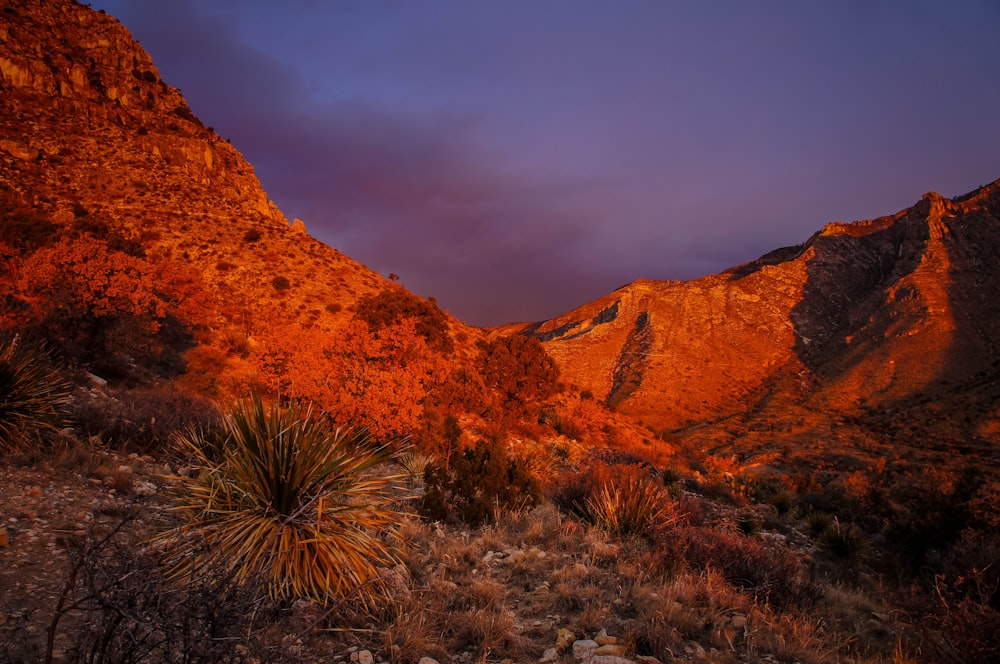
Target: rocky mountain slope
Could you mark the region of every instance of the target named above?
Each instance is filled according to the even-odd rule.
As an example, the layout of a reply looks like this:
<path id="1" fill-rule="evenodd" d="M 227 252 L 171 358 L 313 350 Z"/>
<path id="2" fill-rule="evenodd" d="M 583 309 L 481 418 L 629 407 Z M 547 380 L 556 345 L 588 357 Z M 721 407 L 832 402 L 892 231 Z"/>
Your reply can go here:
<path id="1" fill-rule="evenodd" d="M 963 423 L 951 431 L 951 438 L 996 444 L 998 361 L 1000 357 L 1000 306 L 993 295 L 1000 290 L 1000 180 L 953 201 L 929 192 L 915 206 L 891 216 L 854 223 L 831 223 L 801 245 L 776 250 L 752 262 L 690 282 L 638 281 L 555 319 L 522 328 L 542 341 L 567 379 L 592 390 L 596 396 L 653 426 L 705 442 L 704 429 L 730 430 L 729 441 L 763 426 L 771 436 L 779 427 L 815 429 L 848 416 L 888 412 L 895 421 L 908 408 L 932 427 L 948 425 L 948 409 L 934 419 L 921 404 L 949 399 Z"/>
<path id="2" fill-rule="evenodd" d="M 198 296 L 201 309 L 187 327 L 197 328 L 200 347 L 243 348 L 263 327 L 275 322 L 331 331 L 345 326 L 358 300 L 398 286 L 308 235 L 302 221 L 290 223 L 266 196 L 252 167 L 230 143 L 203 125 L 188 107 L 180 91 L 164 82 L 150 57 L 115 18 L 75 2 L 30 0 L 23 2 L 3 2 L 0 11 L 0 209 L 4 230 L 0 250 L 8 264 L 13 264 L 28 251 L 72 235 L 88 234 L 146 262 L 155 271 L 180 274 Z M 188 366 L 202 358 L 201 372 L 220 372 L 218 353 L 189 353 Z M 476 336 L 476 332 L 449 318 L 455 332 Z M 4 296 L 21 297 L 26 289 L 14 284 Z"/>

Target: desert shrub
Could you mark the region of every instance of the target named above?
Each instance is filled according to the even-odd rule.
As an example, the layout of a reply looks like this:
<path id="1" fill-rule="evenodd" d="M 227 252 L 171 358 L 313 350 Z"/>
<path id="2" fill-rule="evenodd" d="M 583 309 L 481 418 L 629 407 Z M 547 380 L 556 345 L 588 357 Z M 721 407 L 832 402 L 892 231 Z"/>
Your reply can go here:
<path id="1" fill-rule="evenodd" d="M 558 368 L 537 339 L 521 335 L 499 336 L 481 345 L 479 362 L 485 385 L 494 391 L 498 399 L 498 409 L 508 417 L 516 417 L 524 413 L 529 402 L 543 400 L 555 394 L 558 388 Z"/>
<path id="2" fill-rule="evenodd" d="M 0 337 L 0 451 L 21 450 L 44 441 L 54 436 L 65 423 L 68 406 L 70 401 L 68 385 L 59 372 L 51 366 L 49 355 L 43 349 L 28 347 L 18 336 L 10 337 Z"/>
<path id="3" fill-rule="evenodd" d="M 787 516 L 793 513 L 797 506 L 795 496 L 791 491 L 781 489 L 769 496 L 767 502 L 773 506 L 777 512 L 779 516 Z"/>
<path id="4" fill-rule="evenodd" d="M 855 561 L 862 557 L 867 549 L 867 540 L 863 532 L 852 524 L 842 524 L 835 518 L 820 534 L 817 538 L 817 545 L 819 549 L 837 558 L 850 561 Z"/>
<path id="5" fill-rule="evenodd" d="M 291 284 L 288 278 L 280 275 L 273 278 L 271 283 L 273 288 L 277 290 L 287 290 L 291 288 Z"/>
<path id="6" fill-rule="evenodd" d="M 159 452 L 168 448 L 173 436 L 195 429 L 203 431 L 214 429 L 219 423 L 219 414 L 214 405 L 169 383 L 145 387 L 109 390 L 107 395 L 90 395 L 75 399 L 72 410 L 73 420 L 79 430 L 88 436 L 99 436 L 102 441 L 113 448 L 141 453 Z"/>
<path id="7" fill-rule="evenodd" d="M 133 663 L 176 660 L 181 652 L 185 662 L 247 662 L 251 654 L 271 662 L 293 661 L 288 650 L 279 645 L 267 643 L 261 638 L 281 616 L 274 608 L 263 605 L 253 588 L 232 589 L 205 577 L 183 587 L 172 586 L 163 576 L 155 551 L 151 550 L 136 518 L 137 510 L 130 510 L 120 522 L 101 534 L 90 531 L 82 538 L 67 540 L 66 581 L 53 609 L 45 646 L 45 662 L 58 657 L 57 648 L 65 653 L 67 661 Z"/>
<path id="8" fill-rule="evenodd" d="M 256 229 L 250 229 L 243 235 L 243 240 L 248 243 L 255 243 L 259 241 L 262 236 L 260 232 Z"/>
<path id="9" fill-rule="evenodd" d="M 392 326 L 406 319 L 414 319 L 416 334 L 424 338 L 429 348 L 444 354 L 450 354 L 455 347 L 450 335 L 447 317 L 433 299 L 425 300 L 403 289 L 385 289 L 376 295 L 365 298 L 358 302 L 355 317 L 365 322 L 373 332 Z"/>
<path id="10" fill-rule="evenodd" d="M 737 513 L 736 522 L 737 529 L 746 536 L 752 536 L 758 534 L 761 529 L 761 523 L 756 513 L 750 510 L 742 510 Z"/>
<path id="11" fill-rule="evenodd" d="M 828 513 L 820 511 L 813 511 L 808 514 L 806 521 L 813 536 L 817 537 L 833 523 L 833 517 Z"/>
<path id="12" fill-rule="evenodd" d="M 222 421 L 223 438 L 209 441 L 194 433 L 180 441 L 202 469 L 195 478 L 181 478 L 176 497 L 176 510 L 185 516 L 187 522 L 161 537 L 168 549 L 170 577 L 187 581 L 217 570 L 240 586 L 260 580 L 273 598 L 301 598 L 323 603 L 350 595 L 357 604 L 371 607 L 384 597 L 387 587 L 380 572 L 398 563 L 396 552 L 385 538 L 396 532 L 402 516 L 393 507 L 399 498 L 394 486 L 398 476 L 372 475 L 369 471 L 393 458 L 388 446 L 373 446 L 362 436 L 330 429 L 307 408 L 266 403 L 258 393 L 236 404 Z"/>
<path id="13" fill-rule="evenodd" d="M 553 428 L 557 433 L 571 440 L 580 441 L 586 439 L 587 431 L 586 426 L 573 416 L 546 408 L 544 409 L 539 418 L 539 424 L 547 424 Z"/>
<path id="14" fill-rule="evenodd" d="M 675 522 L 677 518 L 677 513 L 663 486 L 643 476 L 634 474 L 627 474 L 619 479 L 605 482 L 596 493 L 588 499 L 586 505 L 588 516 L 599 527 L 620 537 L 648 536 Z"/>
<path id="15" fill-rule="evenodd" d="M 482 441 L 453 456 L 448 467 L 440 462 L 427 465 L 424 478 L 425 490 L 420 503 L 421 512 L 430 519 L 442 519 L 455 518 L 474 527 L 492 520 L 496 511 L 530 507 L 536 504 L 540 496 L 539 484 L 529 471 L 525 461 L 514 456 L 498 442 Z"/>
<path id="16" fill-rule="evenodd" d="M 808 600 L 812 589 L 802 582 L 802 568 L 800 559 L 794 552 L 753 539 L 748 539 L 742 535 L 726 529 L 700 527 L 683 527 L 665 531 L 660 538 L 663 555 L 682 559 L 684 564 L 697 570 L 717 569 L 729 583 L 752 593 L 759 599 L 779 609 Z M 676 566 L 678 561 L 667 561 Z"/>

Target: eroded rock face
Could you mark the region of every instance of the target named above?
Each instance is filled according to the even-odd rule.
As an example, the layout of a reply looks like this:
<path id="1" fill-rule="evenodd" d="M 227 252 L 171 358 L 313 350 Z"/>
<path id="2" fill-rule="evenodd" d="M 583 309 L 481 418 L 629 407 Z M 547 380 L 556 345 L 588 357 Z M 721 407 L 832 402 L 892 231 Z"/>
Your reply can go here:
<path id="1" fill-rule="evenodd" d="M 279 319 L 333 329 L 348 319 L 351 304 L 388 286 L 383 278 L 311 237 L 301 221 L 292 226 L 265 193 L 252 167 L 231 144 L 200 123 L 178 90 L 164 82 L 151 58 L 116 19 L 71 0 L 29 0 L 1 3 L 0 22 L 0 214 L 12 212 L 57 225 L 60 235 L 82 222 L 105 225 L 140 244 L 145 255 L 161 261 L 172 260 L 199 274 L 230 317 L 254 320 L 253 310 L 276 312 Z M 277 276 L 291 287 L 278 291 L 271 285 Z"/>
<path id="2" fill-rule="evenodd" d="M 801 246 L 781 249 L 736 269 L 688 282 L 637 281 L 559 318 L 529 326 L 523 331 L 542 340 L 566 379 L 594 392 L 609 403 L 659 428 L 678 429 L 737 415 L 747 419 L 779 402 L 834 409 L 841 412 L 913 398 L 944 383 L 961 384 L 1000 359 L 1000 308 L 991 293 L 1000 292 L 1000 181 L 953 201 L 931 193 L 910 209 L 872 221 L 829 224 Z"/>

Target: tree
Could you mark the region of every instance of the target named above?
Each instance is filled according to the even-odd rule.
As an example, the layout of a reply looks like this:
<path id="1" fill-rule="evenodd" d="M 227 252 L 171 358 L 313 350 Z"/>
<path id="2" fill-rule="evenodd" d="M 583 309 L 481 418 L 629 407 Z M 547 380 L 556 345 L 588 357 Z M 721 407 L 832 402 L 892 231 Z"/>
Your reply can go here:
<path id="1" fill-rule="evenodd" d="M 520 335 L 498 336 L 481 346 L 480 365 L 486 386 L 494 391 L 504 418 L 522 416 L 531 402 L 544 400 L 557 392 L 558 370 L 554 362 L 547 354 L 539 341 L 535 338 Z"/>

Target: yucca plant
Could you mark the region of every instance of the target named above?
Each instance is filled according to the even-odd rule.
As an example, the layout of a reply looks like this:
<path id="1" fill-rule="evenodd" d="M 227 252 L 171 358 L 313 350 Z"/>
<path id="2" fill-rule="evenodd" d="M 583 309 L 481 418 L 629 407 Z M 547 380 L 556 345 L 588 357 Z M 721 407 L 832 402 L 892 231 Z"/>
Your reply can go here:
<path id="1" fill-rule="evenodd" d="M 56 433 L 65 423 L 70 398 L 69 387 L 58 371 L 51 366 L 48 355 L 44 350 L 27 346 L 18 337 L 0 338 L 0 451 L 17 451 L 44 440 L 46 436 Z"/>
<path id="2" fill-rule="evenodd" d="M 180 478 L 175 509 L 185 516 L 185 523 L 160 537 L 166 545 L 169 576 L 188 581 L 207 575 L 220 574 L 239 585 L 262 584 L 273 599 L 301 598 L 322 603 L 352 595 L 352 601 L 369 607 L 385 594 L 384 572 L 399 563 L 391 541 L 404 516 L 394 508 L 401 497 L 396 485 L 399 475 L 372 475 L 369 471 L 394 457 L 389 447 L 373 445 L 365 437 L 329 428 L 307 408 L 269 403 L 257 394 L 235 405 L 222 422 L 222 439 L 191 434 L 180 438 L 181 445 L 194 456 L 202 471 L 194 478 Z"/>
<path id="3" fill-rule="evenodd" d="M 593 522 L 601 528 L 621 537 L 645 536 L 676 521 L 676 513 L 664 487 L 645 478 L 629 474 L 622 479 L 606 481 L 587 501 L 587 512 Z"/>

